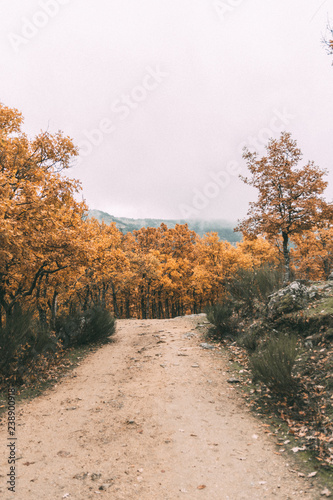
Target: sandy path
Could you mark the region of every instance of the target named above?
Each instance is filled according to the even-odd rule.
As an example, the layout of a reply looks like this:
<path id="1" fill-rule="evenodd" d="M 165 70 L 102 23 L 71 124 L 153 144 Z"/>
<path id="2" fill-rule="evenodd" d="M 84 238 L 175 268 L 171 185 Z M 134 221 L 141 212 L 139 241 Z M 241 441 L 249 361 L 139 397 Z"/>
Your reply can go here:
<path id="1" fill-rule="evenodd" d="M 203 350 L 200 346 L 200 338 L 195 327 L 199 319 L 189 317 L 170 320 L 118 320 L 116 342 L 105 346 L 87 358 L 77 369 L 54 388 L 39 398 L 19 408 L 18 427 L 18 473 L 17 490 L 14 495 L 6 490 L 5 481 L 8 465 L 1 453 L 0 498 L 22 500 L 54 500 L 64 498 L 80 500 L 93 498 L 155 500 L 193 499 L 214 500 L 317 498 L 309 491 L 307 482 L 290 471 L 283 457 L 275 454 L 275 444 L 263 432 L 262 426 L 246 409 L 244 401 L 226 381 L 228 377 L 226 361 L 214 351 Z M 1 426 L 1 447 L 6 441 L 6 428 Z"/>

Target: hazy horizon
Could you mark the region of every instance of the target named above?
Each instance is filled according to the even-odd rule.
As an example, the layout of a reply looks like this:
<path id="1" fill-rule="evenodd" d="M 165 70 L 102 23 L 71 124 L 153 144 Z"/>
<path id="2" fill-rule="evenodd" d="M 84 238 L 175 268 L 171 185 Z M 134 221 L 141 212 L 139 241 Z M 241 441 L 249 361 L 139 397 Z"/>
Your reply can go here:
<path id="1" fill-rule="evenodd" d="M 180 218 L 176 219 L 159 217 L 127 217 L 120 215 L 115 215 L 117 214 L 107 212 L 103 210 L 93 209 L 95 208 L 88 207 L 89 211 L 89 212 L 93 212 L 98 211 L 96 212 L 104 213 L 115 218 L 127 219 L 140 220 L 150 220 L 148 219 L 165 221 L 190 220 L 196 222 L 224 222 L 231 225 L 235 225 L 237 224 L 237 220 L 225 219 L 223 217 L 217 218 L 197 218 L 199 219 L 193 218 L 184 219 Z"/>

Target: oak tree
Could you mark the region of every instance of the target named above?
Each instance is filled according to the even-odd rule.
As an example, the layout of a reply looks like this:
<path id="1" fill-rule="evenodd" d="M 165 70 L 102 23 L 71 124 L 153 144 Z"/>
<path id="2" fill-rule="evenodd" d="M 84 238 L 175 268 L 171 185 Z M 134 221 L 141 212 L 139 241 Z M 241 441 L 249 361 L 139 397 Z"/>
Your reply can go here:
<path id="1" fill-rule="evenodd" d="M 86 208 L 84 204 L 76 201 L 74 195 L 80 188 L 79 183 L 64 176 L 61 171 L 70 166 L 71 158 L 77 155 L 77 150 L 70 139 L 59 132 L 53 135 L 43 132 L 30 140 L 22 130 L 23 117 L 16 109 L 8 108 L 0 103 L 0 317 L 2 308 L 5 312 L 6 316 L 10 316 L 16 304 L 23 300 L 27 300 L 38 291 L 38 303 L 41 313 L 47 299 L 45 291 L 45 282 L 55 274 L 74 265 L 84 256 L 80 231 L 80 227 Z"/>
<path id="2" fill-rule="evenodd" d="M 327 185 L 323 178 L 327 172 L 314 165 L 312 161 L 303 166 L 298 167 L 303 155 L 297 145 L 296 141 L 292 140 L 290 133 L 282 132 L 280 139 L 271 139 L 266 147 L 267 154 L 259 159 L 257 152 L 251 152 L 245 147 L 243 156 L 251 173 L 250 177 L 241 177 L 245 183 L 258 189 L 258 200 L 250 204 L 247 218 L 240 222 L 236 230 L 248 236 L 266 235 L 271 238 L 279 235 L 282 239 L 282 244 L 285 270 L 284 281 L 288 282 L 290 278 L 290 254 L 289 243 L 291 235 L 300 234 L 333 220 L 333 204 L 326 202 L 322 195 Z"/>

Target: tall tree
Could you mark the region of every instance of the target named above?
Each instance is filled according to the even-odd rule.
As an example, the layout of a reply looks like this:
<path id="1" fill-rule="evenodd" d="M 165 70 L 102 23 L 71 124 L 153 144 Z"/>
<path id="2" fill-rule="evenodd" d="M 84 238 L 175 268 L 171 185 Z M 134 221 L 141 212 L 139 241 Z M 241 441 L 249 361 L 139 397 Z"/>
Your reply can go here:
<path id="1" fill-rule="evenodd" d="M 8 317 L 17 303 L 32 296 L 35 290 L 44 290 L 39 296 L 39 302 L 44 294 L 46 279 L 63 270 L 73 266 L 84 257 L 83 241 L 80 235 L 80 228 L 86 208 L 84 204 L 75 201 L 75 194 L 80 189 L 77 181 L 71 180 L 62 175 L 61 171 L 69 167 L 71 158 L 77 155 L 77 150 L 70 139 L 60 132 L 54 135 L 43 132 L 30 141 L 21 129 L 23 119 L 19 111 L 3 106 L 0 102 L 0 305 Z"/>
<path id="2" fill-rule="evenodd" d="M 265 235 L 273 237 L 279 235 L 282 239 L 283 253 L 285 270 L 284 281 L 288 282 L 290 278 L 290 261 L 289 242 L 291 235 L 299 234 L 333 220 L 333 205 L 326 202 L 322 196 L 327 184 L 323 179 L 327 172 L 315 166 L 313 162 L 309 162 L 304 166 L 298 169 L 298 165 L 302 158 L 302 154 L 295 141 L 291 139 L 291 134 L 283 132 L 278 140 L 271 139 L 266 147 L 267 154 L 259 159 L 256 152 L 251 152 L 245 147 L 243 157 L 246 161 L 251 177 L 241 177 L 246 184 L 253 186 L 259 190 L 258 201 L 250 204 L 247 218 L 240 222 L 236 230 L 250 236 Z"/>

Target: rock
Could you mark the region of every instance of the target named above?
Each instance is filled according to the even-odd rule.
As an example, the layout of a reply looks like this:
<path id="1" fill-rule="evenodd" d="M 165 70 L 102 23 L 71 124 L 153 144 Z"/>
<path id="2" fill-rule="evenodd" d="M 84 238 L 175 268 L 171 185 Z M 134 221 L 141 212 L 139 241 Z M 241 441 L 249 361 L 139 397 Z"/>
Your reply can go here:
<path id="1" fill-rule="evenodd" d="M 227 382 L 231 384 L 240 383 L 240 380 L 236 378 L 232 377 L 228 379 Z"/>
<path id="2" fill-rule="evenodd" d="M 57 455 L 61 457 L 66 458 L 71 456 L 71 453 L 67 451 L 63 450 L 59 450 L 61 451 L 57 452 Z"/>
<path id="3" fill-rule="evenodd" d="M 88 474 L 88 473 L 83 472 L 78 474 L 77 474 L 73 476 L 74 479 L 83 480 L 86 478 L 87 478 Z"/>
<path id="4" fill-rule="evenodd" d="M 112 484 L 103 484 L 99 486 L 99 490 L 103 491 L 108 489 L 111 485 Z"/>
<path id="5" fill-rule="evenodd" d="M 320 293 L 318 287 L 314 286 L 312 286 L 307 289 L 308 297 L 311 300 L 315 299 L 320 297 L 321 294 Z"/>
<path id="6" fill-rule="evenodd" d="M 92 473 L 91 476 L 91 480 L 93 481 L 97 481 L 102 475 L 101 473 Z"/>
<path id="7" fill-rule="evenodd" d="M 207 343 L 201 343 L 200 346 L 201 348 L 206 349 L 215 349 L 215 346 L 213 345 L 211 345 Z"/>
<path id="8" fill-rule="evenodd" d="M 313 285 L 308 287 L 300 281 L 295 281 L 269 296 L 268 311 L 268 317 L 273 318 L 277 316 L 299 310 L 305 307 L 307 303 L 320 295 L 317 287 Z"/>
<path id="9" fill-rule="evenodd" d="M 185 334 L 182 336 L 185 338 L 191 338 L 196 336 L 197 335 L 193 332 L 189 332 Z"/>
<path id="10" fill-rule="evenodd" d="M 333 281 L 333 271 L 328 277 L 329 282 L 330 281 Z"/>

